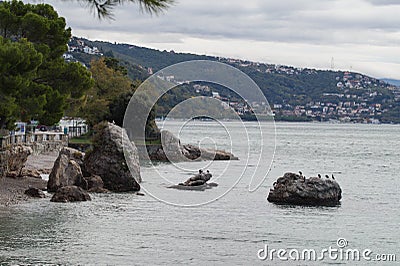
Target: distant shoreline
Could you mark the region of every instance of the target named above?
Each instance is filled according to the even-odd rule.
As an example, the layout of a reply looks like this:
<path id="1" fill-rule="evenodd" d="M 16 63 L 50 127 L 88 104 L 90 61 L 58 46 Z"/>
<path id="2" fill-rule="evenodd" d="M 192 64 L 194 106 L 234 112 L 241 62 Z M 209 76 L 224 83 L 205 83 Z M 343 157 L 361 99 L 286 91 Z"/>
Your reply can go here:
<path id="1" fill-rule="evenodd" d="M 274 120 L 258 120 L 260 122 L 269 122 L 290 123 L 302 123 L 329 124 L 340 124 L 344 125 L 348 124 L 348 125 L 352 124 L 369 125 L 400 125 L 400 123 L 390 122 L 369 123 L 350 121 L 331 120 L 326 121 L 310 120 L 302 120 L 280 119 L 275 117 Z M 258 121 L 254 119 L 215 119 L 219 121 L 233 122 L 237 121 L 238 122 L 256 122 Z M 163 119 L 157 116 L 156 120 L 157 124 L 166 121 L 186 121 L 186 119 L 174 118 Z M 212 119 L 193 119 L 196 121 L 205 122 L 209 122 L 214 120 Z"/>

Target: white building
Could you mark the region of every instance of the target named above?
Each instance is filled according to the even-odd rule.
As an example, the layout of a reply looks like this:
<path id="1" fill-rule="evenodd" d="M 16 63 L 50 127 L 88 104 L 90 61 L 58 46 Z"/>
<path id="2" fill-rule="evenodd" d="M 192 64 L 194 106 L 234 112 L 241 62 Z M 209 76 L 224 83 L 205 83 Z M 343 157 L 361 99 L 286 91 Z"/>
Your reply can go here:
<path id="1" fill-rule="evenodd" d="M 83 48 L 83 52 L 89 54 L 94 54 L 92 48 L 91 48 L 87 46 L 86 46 Z"/>
<path id="2" fill-rule="evenodd" d="M 64 53 L 63 56 L 64 59 L 73 59 L 73 56 L 70 54 Z"/>
<path id="3" fill-rule="evenodd" d="M 213 90 L 212 95 L 213 98 L 218 98 L 216 99 L 220 98 L 220 96 L 218 92 L 214 92 Z"/>
<path id="4" fill-rule="evenodd" d="M 15 124 L 16 128 L 11 133 L 11 135 L 25 135 L 26 131 L 26 125 L 28 125 L 24 122 L 16 122 Z"/>
<path id="5" fill-rule="evenodd" d="M 69 118 L 63 117 L 59 122 L 59 126 L 61 131 L 65 134 L 67 134 L 72 137 L 82 135 L 88 132 L 88 126 L 86 123 L 86 121 L 80 118 Z"/>

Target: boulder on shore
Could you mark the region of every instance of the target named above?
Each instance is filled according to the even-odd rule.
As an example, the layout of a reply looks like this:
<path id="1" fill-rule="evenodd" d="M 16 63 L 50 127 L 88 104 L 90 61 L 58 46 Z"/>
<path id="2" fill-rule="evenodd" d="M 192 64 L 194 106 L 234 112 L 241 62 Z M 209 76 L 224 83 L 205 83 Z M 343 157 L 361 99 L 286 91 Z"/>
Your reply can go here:
<path id="1" fill-rule="evenodd" d="M 30 147 L 22 145 L 16 145 L 11 148 L 8 163 L 8 170 L 11 171 L 21 171 L 23 167 L 24 167 L 29 155 L 31 155 L 33 151 Z"/>
<path id="2" fill-rule="evenodd" d="M 285 173 L 283 177 L 278 178 L 274 184 L 274 188 L 270 190 L 267 200 L 270 202 L 278 204 L 300 205 L 319 206 L 335 206 L 340 204 L 342 190 L 339 185 L 335 180 L 315 177 L 312 177 L 307 179 L 295 173 Z"/>
<path id="3" fill-rule="evenodd" d="M 22 169 L 22 171 L 21 175 L 23 176 L 27 176 L 36 178 L 40 179 L 42 178 L 41 176 L 41 172 L 40 174 L 39 170 L 33 169 L 24 169 L 26 168 Z"/>
<path id="4" fill-rule="evenodd" d="M 40 179 L 42 178 L 39 171 L 35 169 L 27 169 L 23 168 L 22 170 L 16 171 L 10 171 L 6 173 L 6 177 L 13 178 L 31 177 Z"/>
<path id="5" fill-rule="evenodd" d="M 44 192 L 40 189 L 32 187 L 28 188 L 30 189 L 25 190 L 24 194 L 25 194 L 31 197 L 40 198 L 45 198 L 45 196 Z"/>
<path id="6" fill-rule="evenodd" d="M 136 146 L 128 138 L 125 129 L 111 123 L 102 123 L 97 126 L 93 142 L 93 148 L 91 151 L 87 152 L 83 162 L 85 170 L 91 174 L 100 176 L 106 189 L 117 192 L 136 191 L 140 190 L 139 182 L 141 182 L 140 170 L 138 152 Z"/>
<path id="7" fill-rule="evenodd" d="M 76 149 L 69 147 L 65 147 L 63 148 L 62 148 L 59 154 L 63 154 L 67 156 L 70 160 L 73 160 L 78 163 L 81 168 L 83 165 L 84 153 Z"/>
<path id="8" fill-rule="evenodd" d="M 29 147 L 24 145 L 12 145 L 6 148 L 0 150 L 0 179 L 6 176 L 14 178 L 18 177 L 22 177 L 22 170 L 27 162 L 28 156 L 32 154 L 33 150 Z"/>
<path id="9" fill-rule="evenodd" d="M 84 190 L 82 188 L 75 186 L 66 186 L 59 188 L 55 194 L 53 196 L 50 201 L 53 202 L 65 202 L 86 201 L 90 201 L 91 199 L 90 195 Z"/>
<path id="10" fill-rule="evenodd" d="M 58 157 L 55 162 L 52 170 L 49 176 L 49 179 L 47 184 L 47 188 L 49 192 L 55 192 L 61 187 L 73 185 L 82 187 L 87 190 L 87 183 L 86 183 L 81 170 L 80 163 L 82 164 L 82 153 L 74 149 L 68 148 L 63 148 L 60 152 Z"/>
<path id="11" fill-rule="evenodd" d="M 92 176 L 84 177 L 85 181 L 86 179 L 87 185 L 87 190 L 99 188 L 103 188 L 104 186 L 103 180 L 102 180 L 100 176 L 94 175 L 90 175 Z"/>

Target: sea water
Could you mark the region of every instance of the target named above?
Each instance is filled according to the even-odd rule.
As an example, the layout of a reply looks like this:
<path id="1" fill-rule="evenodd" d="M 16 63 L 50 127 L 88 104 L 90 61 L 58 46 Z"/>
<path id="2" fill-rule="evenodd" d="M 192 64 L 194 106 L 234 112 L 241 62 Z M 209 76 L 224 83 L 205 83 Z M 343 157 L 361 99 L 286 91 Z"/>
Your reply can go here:
<path id="1" fill-rule="evenodd" d="M 224 121 L 229 125 L 230 133 L 218 123 L 197 121 L 182 128 L 182 124 L 175 121 L 167 121 L 162 126 L 166 129 L 178 132 L 182 143 L 190 143 L 230 150 L 241 160 L 228 162 L 161 163 L 141 166 L 145 197 L 129 193 L 93 194 L 92 201 L 66 204 L 49 202 L 49 198 L 31 201 L 10 207 L 0 207 L 0 260 L 3 264 L 128 265 L 175 265 L 179 264 L 208 265 L 254 265 L 287 264 L 304 265 L 324 263 L 328 264 L 375 265 L 377 261 L 353 260 L 338 256 L 348 249 L 363 251 L 371 249 L 370 258 L 375 259 L 375 255 L 395 255 L 398 264 L 400 257 L 400 210 L 399 206 L 400 168 L 400 125 L 329 124 L 315 123 L 276 123 L 276 142 L 271 138 L 262 140 L 257 133 L 258 124 L 246 121 L 245 125 L 249 138 L 237 133 L 245 126 L 241 123 Z M 266 198 L 273 182 L 286 172 L 298 172 L 300 169 L 306 177 L 329 174 L 333 174 L 343 189 L 342 205 L 335 207 L 278 206 L 267 202 Z M 210 170 L 219 186 L 202 192 L 173 190 L 165 188 L 170 184 L 183 181 L 199 169 Z M 261 186 L 253 192 L 249 192 L 249 185 L 256 168 L 269 172 Z M 315 250 L 318 256 L 325 254 L 322 260 L 296 257 L 296 249 L 299 253 L 311 249 Z M 275 148 L 267 150 L 267 155 L 258 164 L 257 159 L 261 148 L 268 145 Z M 273 258 L 264 256 L 267 251 L 283 249 L 281 259 L 273 252 Z M 330 257 L 323 249 L 338 249 L 337 256 Z M 397 263 L 387 261 L 378 265 L 392 265 Z M 341 249 L 336 242 L 345 243 Z M 262 180 L 260 176 L 254 176 L 256 181 Z"/>

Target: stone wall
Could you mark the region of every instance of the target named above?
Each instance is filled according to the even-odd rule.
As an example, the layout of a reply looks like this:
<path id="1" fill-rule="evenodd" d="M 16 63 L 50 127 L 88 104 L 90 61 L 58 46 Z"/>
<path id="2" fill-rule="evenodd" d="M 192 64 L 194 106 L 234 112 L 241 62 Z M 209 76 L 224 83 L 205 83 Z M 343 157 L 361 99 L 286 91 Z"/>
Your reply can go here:
<path id="1" fill-rule="evenodd" d="M 45 153 L 53 152 L 58 152 L 64 147 L 68 146 L 68 135 L 64 135 L 63 133 L 47 132 L 39 132 L 35 133 L 28 133 L 25 135 L 17 135 L 7 136 L 0 138 L 0 150 L 6 150 L 13 146 L 18 145 L 22 145 L 26 146 L 31 147 L 34 155 L 37 155 Z"/>
<path id="2" fill-rule="evenodd" d="M 68 146 L 68 136 L 61 133 L 47 132 L 38 132 L 38 133 L 22 135 L 16 135 L 1 137 L 0 140 L 0 177 L 4 177 L 8 172 L 13 170 L 9 170 L 9 163 L 12 158 L 18 157 L 15 153 L 17 147 L 25 147 L 31 149 L 31 154 L 36 155 L 48 153 L 53 152 L 58 152 L 64 147 Z"/>

